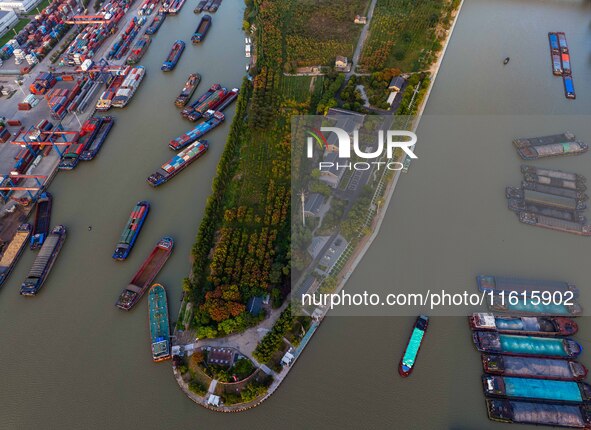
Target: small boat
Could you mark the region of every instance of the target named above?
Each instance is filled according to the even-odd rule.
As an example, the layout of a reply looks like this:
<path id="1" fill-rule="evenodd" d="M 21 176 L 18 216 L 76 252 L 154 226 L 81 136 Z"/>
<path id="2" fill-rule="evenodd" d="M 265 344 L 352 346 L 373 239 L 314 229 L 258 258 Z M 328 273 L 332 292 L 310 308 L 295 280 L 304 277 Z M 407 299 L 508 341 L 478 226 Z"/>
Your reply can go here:
<path id="1" fill-rule="evenodd" d="M 147 182 L 154 187 L 159 186 L 167 182 L 183 170 L 194 161 L 202 156 L 208 150 L 208 144 L 207 140 L 194 142 L 186 148 L 182 150 L 155 172 L 147 178 Z"/>
<path id="2" fill-rule="evenodd" d="M 587 375 L 588 371 L 584 365 L 576 361 L 572 360 L 555 359 L 531 357 L 524 357 L 494 354 L 482 354 L 483 370 L 489 374 L 495 374 L 505 376 L 522 377 L 553 380 L 576 381 L 583 380 Z"/>
<path id="3" fill-rule="evenodd" d="M 509 63 L 510 59 L 510 57 L 506 57 L 503 62 L 504 65 L 507 65 Z"/>
<path id="4" fill-rule="evenodd" d="M 175 101 L 175 105 L 180 108 L 183 108 L 189 101 L 193 95 L 201 80 L 201 75 L 197 73 L 192 73 L 194 74 L 190 74 L 181 92 Z"/>
<path id="5" fill-rule="evenodd" d="M 405 351 L 399 364 L 399 374 L 403 377 L 408 377 L 413 371 L 417 356 L 421 347 L 424 335 L 428 327 L 429 318 L 425 315 L 421 315 L 417 318 L 412 331 Z"/>
<path id="6" fill-rule="evenodd" d="M 66 228 L 62 225 L 57 225 L 51 232 L 43 244 L 29 272 L 28 276 L 22 284 L 20 291 L 20 295 L 32 296 L 36 295 L 43 285 L 52 268 L 66 238 Z"/>
<path id="7" fill-rule="evenodd" d="M 537 425 L 555 426 L 591 430 L 591 407 L 587 405 L 568 405 L 552 403 L 542 403 L 527 401 L 515 401 L 503 399 L 486 398 L 486 403 L 489 420 L 507 423 L 513 423 Z"/>
<path id="8" fill-rule="evenodd" d="M 161 68 L 162 71 L 169 71 L 173 70 L 176 66 L 185 48 L 185 43 L 181 40 L 176 40 L 173 44 L 170 52 L 163 64 Z"/>
<path id="9" fill-rule="evenodd" d="M 14 236 L 3 251 L 0 261 L 0 286 L 2 286 L 12 271 L 25 247 L 31 234 L 32 227 L 29 223 L 24 223 L 19 226 Z"/>
<path id="10" fill-rule="evenodd" d="M 570 336 L 575 334 L 578 330 L 578 325 L 573 319 L 564 317 L 541 317 L 511 316 L 495 315 L 491 313 L 474 313 L 469 319 L 470 326 L 472 330 L 479 330 L 494 331 L 505 334 L 515 334 L 545 336 Z"/>
<path id="11" fill-rule="evenodd" d="M 82 152 L 80 159 L 84 161 L 89 161 L 93 159 L 98 153 L 107 137 L 115 122 L 114 117 L 110 116 L 102 117 L 102 123 L 99 129 L 95 138 L 91 144 L 89 148 Z"/>
<path id="12" fill-rule="evenodd" d="M 33 227 L 32 235 L 30 241 L 30 248 L 33 250 L 40 249 L 49 232 L 52 203 L 52 195 L 48 192 L 44 192 L 37 201 L 35 220 Z"/>
<path id="13" fill-rule="evenodd" d="M 149 320 L 151 340 L 151 345 L 152 357 L 155 362 L 163 361 L 171 358 L 170 349 L 170 333 L 169 318 L 166 291 L 162 285 L 157 283 L 152 286 L 149 291 Z"/>
<path id="14" fill-rule="evenodd" d="M 151 284 L 170 256 L 172 252 L 174 243 L 173 239 L 169 237 L 164 237 L 159 242 L 134 276 L 129 284 L 121 293 L 116 303 L 117 307 L 123 310 L 130 310 L 141 298 Z"/>
<path id="15" fill-rule="evenodd" d="M 550 338 L 512 335 L 500 334 L 495 332 L 477 331 L 473 331 L 473 341 L 478 351 L 486 353 L 491 353 L 531 357 L 560 358 L 564 359 L 575 358 L 582 352 L 582 346 L 575 341 L 569 338 Z"/>
<path id="16" fill-rule="evenodd" d="M 205 14 L 202 18 L 200 22 L 191 39 L 193 44 L 197 44 L 203 41 L 211 25 L 212 21 L 212 16 Z"/>
<path id="17" fill-rule="evenodd" d="M 122 233 L 119 242 L 113 255 L 113 258 L 120 261 L 125 260 L 129 255 L 141 230 L 145 220 L 149 212 L 150 206 L 149 202 L 145 201 L 139 201 L 134 207 Z"/>

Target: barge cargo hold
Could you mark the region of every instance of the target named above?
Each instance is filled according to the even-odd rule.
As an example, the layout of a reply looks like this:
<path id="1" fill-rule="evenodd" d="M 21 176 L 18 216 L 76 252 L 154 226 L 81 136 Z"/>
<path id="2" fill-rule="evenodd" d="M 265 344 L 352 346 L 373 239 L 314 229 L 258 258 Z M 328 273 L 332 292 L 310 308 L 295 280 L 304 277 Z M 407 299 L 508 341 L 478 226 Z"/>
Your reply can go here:
<path id="1" fill-rule="evenodd" d="M 204 9 L 205 5 L 207 4 L 207 0 L 200 0 L 194 10 L 194 13 L 197 14 L 201 13 Z"/>
<path id="2" fill-rule="evenodd" d="M 225 98 L 228 93 L 227 89 L 222 87 L 218 90 L 214 91 L 208 98 L 199 104 L 194 107 L 191 112 L 186 115 L 186 118 L 193 122 L 195 122 L 204 117 L 209 110 L 215 112 L 217 108 L 222 102 Z"/>
<path id="3" fill-rule="evenodd" d="M 487 411 L 490 420 L 499 422 L 566 427 L 566 428 L 587 429 L 591 429 L 591 408 L 586 405 L 570 405 L 539 403 L 520 401 L 514 401 L 503 399 L 486 399 Z"/>
<path id="4" fill-rule="evenodd" d="M 573 76 L 563 76 L 563 83 L 564 87 L 565 97 L 569 99 L 576 99 L 576 95 L 574 87 L 574 83 L 572 77 Z"/>
<path id="5" fill-rule="evenodd" d="M 165 1 L 163 8 L 167 13 L 171 15 L 175 15 L 179 13 L 186 1 L 187 0 L 171 0 L 170 3 L 166 0 Z"/>
<path id="6" fill-rule="evenodd" d="M 212 21 L 212 16 L 205 14 L 202 18 L 191 39 L 193 44 L 197 44 L 203 41 L 211 25 Z"/>
<path id="7" fill-rule="evenodd" d="M 136 42 L 132 48 L 130 53 L 125 63 L 129 65 L 134 65 L 138 63 L 145 53 L 151 43 L 151 37 L 146 34 Z"/>
<path id="8" fill-rule="evenodd" d="M 36 295 L 44 283 L 52 268 L 66 238 L 66 228 L 61 225 L 54 227 L 41 248 L 26 279 L 21 286 L 20 295 L 32 296 Z"/>
<path id="9" fill-rule="evenodd" d="M 134 95 L 145 76 L 145 70 L 144 66 L 135 66 L 130 71 L 112 99 L 112 107 L 122 108 L 126 106 Z"/>
<path id="10" fill-rule="evenodd" d="M 128 73 L 131 67 L 126 67 L 118 72 L 109 85 L 106 91 L 103 92 L 99 98 L 95 106 L 97 111 L 105 111 L 109 110 L 112 104 L 112 100 Z"/>
<path id="11" fill-rule="evenodd" d="M 169 142 L 169 147 L 174 150 L 179 150 L 193 143 L 218 126 L 225 120 L 224 114 L 220 112 L 215 112 L 209 120 L 201 123 L 191 130 L 174 139 Z"/>
<path id="12" fill-rule="evenodd" d="M 195 91 L 201 81 L 201 75 L 197 73 L 192 73 L 194 74 L 190 74 L 184 86 L 179 95 L 176 99 L 175 104 L 177 107 L 182 108 L 189 102 Z"/>
<path id="13" fill-rule="evenodd" d="M 160 27 L 163 23 L 167 15 L 163 12 L 159 12 L 153 19 L 149 26 L 146 30 L 145 34 L 148 35 L 153 35 L 158 31 Z"/>
<path id="14" fill-rule="evenodd" d="M 534 306 L 531 299 L 524 300 L 522 295 L 519 296 L 517 301 L 509 299 L 508 295 L 503 296 L 497 295 L 494 301 L 490 301 L 490 297 L 486 297 L 489 299 L 488 306 L 489 310 L 493 312 L 501 312 L 514 315 L 517 314 L 521 315 L 556 316 L 574 317 L 582 315 L 582 307 L 575 301 L 566 296 L 570 293 L 560 293 L 564 303 L 553 303 L 547 304 L 541 303 Z"/>
<path id="15" fill-rule="evenodd" d="M 569 338 L 562 339 L 526 336 L 510 335 L 500 334 L 495 332 L 473 331 L 473 340 L 479 352 L 531 357 L 552 358 L 576 358 L 582 351 L 581 345 Z"/>
<path id="16" fill-rule="evenodd" d="M 530 182 L 522 181 L 522 188 L 543 193 L 555 195 L 570 198 L 579 201 L 583 202 L 588 200 L 588 195 L 583 192 L 575 190 L 557 187 L 554 187 L 540 184 L 536 182 Z"/>
<path id="17" fill-rule="evenodd" d="M 166 290 L 161 284 L 153 284 L 149 291 L 149 311 L 148 309 L 151 343 L 151 348 L 153 361 L 158 362 L 171 359 L 170 348 L 170 334 L 169 317 Z"/>
<path id="18" fill-rule="evenodd" d="M 35 250 L 41 248 L 49 232 L 53 197 L 49 192 L 45 192 L 38 198 L 37 203 L 35 217 L 32 234 L 30 241 L 30 246 L 31 250 Z"/>
<path id="19" fill-rule="evenodd" d="M 208 143 L 206 139 L 202 141 L 196 141 L 176 155 L 155 172 L 147 178 L 147 182 L 156 187 L 165 183 L 184 169 L 194 161 L 202 156 L 208 150 Z"/>
<path id="20" fill-rule="evenodd" d="M 552 359 L 529 357 L 522 357 L 493 354 L 482 354 L 483 369 L 486 373 L 507 376 L 533 378 L 549 380 L 579 381 L 584 379 L 588 372 L 585 366 L 578 362 L 573 360 Z"/>
<path id="21" fill-rule="evenodd" d="M 531 166 L 521 166 L 521 170 L 524 176 L 524 180 L 527 182 L 534 182 L 544 185 L 582 191 L 586 190 L 585 181 L 586 183 L 586 178 L 581 175 L 555 170 L 538 168 Z"/>
<path id="22" fill-rule="evenodd" d="M 185 43 L 181 40 L 176 40 L 173 44 L 170 52 L 163 64 L 161 68 L 162 71 L 172 71 L 176 66 L 185 48 Z"/>
<path id="23" fill-rule="evenodd" d="M 168 237 L 164 237 L 159 242 L 134 276 L 128 286 L 121 293 L 115 305 L 123 310 L 130 310 L 141 298 L 168 259 L 172 252 L 174 242 L 172 238 Z"/>
<path id="24" fill-rule="evenodd" d="M 552 169 L 542 168 L 538 168 L 534 166 L 522 165 L 521 170 L 524 175 L 528 173 L 536 175 L 565 180 L 574 182 L 578 182 L 585 183 L 587 179 L 583 176 L 578 174 Z"/>
<path id="25" fill-rule="evenodd" d="M 523 212 L 518 212 L 517 214 L 519 221 L 525 224 L 548 229 L 563 232 L 574 234 L 581 236 L 591 236 L 591 225 L 578 223 L 550 217 L 530 212 L 525 211 Z"/>
<path id="26" fill-rule="evenodd" d="M 134 207 L 120 237 L 119 243 L 117 245 L 114 253 L 113 258 L 120 261 L 125 260 L 129 255 L 142 228 L 150 209 L 150 204 L 146 201 L 139 201 Z"/>
<path id="27" fill-rule="evenodd" d="M 403 377 L 408 377 L 413 371 L 417 356 L 420 350 L 424 336 L 428 328 L 429 318 L 424 315 L 420 315 L 416 320 L 405 351 L 400 361 L 398 370 L 400 375 Z"/>
<path id="28" fill-rule="evenodd" d="M 575 139 L 575 136 L 571 133 L 564 133 L 559 135 L 555 135 L 536 138 L 517 139 L 512 142 L 516 148 L 518 153 L 523 160 L 534 160 L 547 157 L 565 155 L 578 155 L 587 152 L 589 148 L 588 145 Z"/>
<path id="29" fill-rule="evenodd" d="M 517 213 L 526 212 L 548 217 L 569 222 L 581 224 L 582 225 L 586 223 L 586 218 L 581 211 L 573 210 L 568 210 L 558 209 L 538 204 L 528 203 L 522 200 L 513 199 L 509 199 L 508 204 L 509 209 Z"/>
<path id="30" fill-rule="evenodd" d="M 89 148 L 82 152 L 80 159 L 84 161 L 89 161 L 93 159 L 97 154 L 101 148 L 107 137 L 115 122 L 114 117 L 110 116 L 106 116 L 101 118 L 102 122 L 96 136 L 92 142 Z"/>
<path id="31" fill-rule="evenodd" d="M 557 32 L 556 35 L 557 35 L 560 48 L 561 53 L 567 53 L 570 51 L 569 50 L 565 34 L 564 32 Z"/>
<path id="32" fill-rule="evenodd" d="M 32 231 L 32 225 L 25 223 L 19 226 L 13 238 L 4 249 L 0 261 L 0 285 L 1 287 L 9 276 L 25 248 Z"/>
<path id="33" fill-rule="evenodd" d="M 92 117 L 85 121 L 81 128 L 77 141 L 68 146 L 63 155 L 58 165 L 59 170 L 72 170 L 77 166 L 81 154 L 85 150 L 93 143 L 98 134 L 98 131 L 103 121 L 102 117 Z"/>
<path id="34" fill-rule="evenodd" d="M 226 93 L 224 97 L 220 100 L 218 105 L 215 107 L 215 111 L 212 110 L 207 111 L 203 114 L 203 118 L 207 120 L 211 117 L 212 114 L 216 111 L 221 112 L 225 110 L 233 101 L 237 99 L 239 92 L 239 88 L 233 88 L 232 90 Z"/>
<path id="35" fill-rule="evenodd" d="M 194 112 L 195 108 L 205 101 L 216 91 L 222 88 L 220 84 L 213 84 L 209 89 L 196 100 L 188 106 L 187 106 L 181 111 L 181 115 L 186 118 Z"/>
<path id="36" fill-rule="evenodd" d="M 546 402 L 569 404 L 577 404 L 588 403 L 591 399 L 591 386 L 584 382 L 568 381 L 547 380 L 531 378 L 522 378 L 508 377 L 496 375 L 483 375 L 482 380 L 484 393 L 488 397 L 493 397 L 508 398 L 518 400 L 528 400 Z"/>
<path id="37" fill-rule="evenodd" d="M 526 292 L 528 293 L 533 291 L 542 292 L 546 291 L 551 292 L 557 291 L 562 292 L 570 291 L 577 297 L 579 293 L 578 288 L 573 284 L 563 281 L 541 280 L 536 280 L 513 277 L 507 277 L 488 275 L 479 275 L 476 277 L 478 288 L 481 292 L 516 292 L 521 293 Z"/>
<path id="38" fill-rule="evenodd" d="M 578 326 L 574 320 L 566 317 L 535 317 L 495 315 L 491 313 L 474 313 L 469 319 L 469 323 L 472 330 L 495 331 L 502 334 L 512 334 L 542 336 L 570 336 L 575 334 L 578 330 Z"/>

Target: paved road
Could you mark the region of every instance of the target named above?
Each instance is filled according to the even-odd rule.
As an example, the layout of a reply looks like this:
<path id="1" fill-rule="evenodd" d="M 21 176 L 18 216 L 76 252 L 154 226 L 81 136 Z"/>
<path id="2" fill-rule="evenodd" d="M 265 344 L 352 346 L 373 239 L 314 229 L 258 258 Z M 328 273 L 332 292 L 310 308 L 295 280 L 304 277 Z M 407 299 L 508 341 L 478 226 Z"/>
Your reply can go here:
<path id="1" fill-rule="evenodd" d="M 372 17 L 373 17 L 374 10 L 377 0 L 372 0 L 368 11 L 367 18 L 367 22 L 364 26 L 361 33 L 355 50 L 353 55 L 352 62 L 352 66 L 350 72 L 347 73 L 346 78 L 346 82 L 355 73 L 362 50 L 368 35 Z"/>

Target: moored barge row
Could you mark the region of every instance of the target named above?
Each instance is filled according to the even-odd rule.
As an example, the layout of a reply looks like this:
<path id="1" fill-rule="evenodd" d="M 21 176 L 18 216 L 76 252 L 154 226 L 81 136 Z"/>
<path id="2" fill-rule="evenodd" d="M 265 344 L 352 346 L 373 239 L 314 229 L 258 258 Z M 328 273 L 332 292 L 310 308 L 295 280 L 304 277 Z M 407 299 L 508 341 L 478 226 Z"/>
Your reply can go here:
<path id="1" fill-rule="evenodd" d="M 101 148 L 112 128 L 115 122 L 114 117 L 110 116 L 106 116 L 101 118 L 102 122 L 99 128 L 96 136 L 88 148 L 81 153 L 80 159 L 84 161 L 89 161 L 93 159 Z"/>
<path id="2" fill-rule="evenodd" d="M 530 357 L 561 358 L 576 358 L 582 351 L 581 345 L 569 338 L 563 338 L 565 339 L 540 337 L 511 335 L 501 334 L 495 332 L 477 331 L 473 331 L 473 340 L 479 352 L 512 355 Z"/>
<path id="3" fill-rule="evenodd" d="M 190 100 L 199 84 L 201 80 L 201 75 L 197 73 L 192 73 L 194 74 L 190 74 L 183 88 L 178 96 L 175 101 L 175 105 L 180 108 L 184 107 Z"/>
<path id="4" fill-rule="evenodd" d="M 113 255 L 113 259 L 121 261 L 126 259 L 129 255 L 142 228 L 150 209 L 150 204 L 146 201 L 139 201 L 134 207 L 120 237 L 119 243 L 117 245 Z"/>
<path id="5" fill-rule="evenodd" d="M 498 375 L 483 375 L 482 380 L 485 395 L 489 397 L 496 397 L 520 400 L 527 400 L 568 404 L 579 404 L 588 403 L 591 399 L 591 387 L 588 383 L 573 381 L 543 380 L 544 379 L 507 377 Z"/>
<path id="6" fill-rule="evenodd" d="M 161 68 L 162 71 L 169 71 L 173 70 L 176 66 L 185 48 L 185 43 L 181 40 L 176 40 L 173 44 L 169 53 Z"/>
<path id="7" fill-rule="evenodd" d="M 412 372 L 416 363 L 416 359 L 423 341 L 424 336 L 428 328 L 429 318 L 424 315 L 420 315 L 416 320 L 408 342 L 407 346 L 399 364 L 399 374 L 403 377 L 409 376 Z"/>
<path id="8" fill-rule="evenodd" d="M 194 161 L 202 156 L 208 150 L 208 143 L 206 139 L 202 141 L 197 141 L 193 143 L 173 157 L 173 158 L 163 165 L 155 172 L 147 178 L 147 182 L 154 187 L 159 186 L 169 181 L 173 177 L 183 170 Z"/>
<path id="9" fill-rule="evenodd" d="M 513 334 L 543 336 L 568 336 L 576 334 L 578 330 L 578 326 L 574 320 L 566 317 L 551 317 L 523 316 L 495 315 L 491 313 L 474 313 L 469 319 L 470 326 L 472 330 L 494 331 L 504 334 Z"/>
<path id="10" fill-rule="evenodd" d="M 32 231 L 32 225 L 25 223 L 19 226 L 13 238 L 2 251 L 2 256 L 0 259 L 0 285 L 1 287 L 9 276 L 25 248 Z"/>
<path id="11" fill-rule="evenodd" d="M 506 292 L 529 293 L 533 291 L 540 292 L 548 291 L 549 292 L 572 292 L 577 297 L 579 293 L 578 288 L 573 284 L 564 281 L 536 280 L 513 277 L 507 277 L 488 275 L 477 275 L 477 283 L 478 287 L 481 292 Z"/>
<path id="12" fill-rule="evenodd" d="M 28 276 L 22 284 L 20 291 L 20 295 L 31 296 L 36 295 L 43 285 L 53 266 L 59 254 L 66 237 L 66 228 L 61 225 L 57 225 L 51 232 L 43 244 L 29 272 Z"/>
<path id="13" fill-rule="evenodd" d="M 41 248 L 49 232 L 50 225 L 52 202 L 53 198 L 50 192 L 43 192 L 37 201 L 35 217 L 32 234 L 30 241 L 30 249 L 35 250 Z"/>
<path id="14" fill-rule="evenodd" d="M 202 118 L 206 115 L 207 111 L 216 111 L 217 107 L 221 105 L 226 98 L 228 94 L 227 88 L 220 87 L 219 89 L 214 91 L 202 102 L 191 108 L 190 112 L 187 113 L 183 116 L 190 120 L 190 121 L 195 122 Z"/>
<path id="15" fill-rule="evenodd" d="M 166 292 L 165 288 L 160 284 L 153 284 L 149 291 L 149 304 L 148 308 L 151 343 L 151 348 L 153 361 L 158 362 L 170 359 L 171 357 L 170 332 L 168 306 Z"/>
<path id="16" fill-rule="evenodd" d="M 224 113 L 219 112 L 214 112 L 210 119 L 199 124 L 193 129 L 174 139 L 169 142 L 169 147 L 174 150 L 178 150 L 187 146 L 196 141 L 221 124 L 225 119 Z"/>
<path id="17" fill-rule="evenodd" d="M 550 380 L 578 381 L 584 379 L 587 375 L 588 371 L 584 365 L 576 361 L 572 360 L 554 359 L 531 357 L 523 357 L 494 354 L 482 354 L 483 369 L 486 373 L 507 376 L 534 378 Z"/>

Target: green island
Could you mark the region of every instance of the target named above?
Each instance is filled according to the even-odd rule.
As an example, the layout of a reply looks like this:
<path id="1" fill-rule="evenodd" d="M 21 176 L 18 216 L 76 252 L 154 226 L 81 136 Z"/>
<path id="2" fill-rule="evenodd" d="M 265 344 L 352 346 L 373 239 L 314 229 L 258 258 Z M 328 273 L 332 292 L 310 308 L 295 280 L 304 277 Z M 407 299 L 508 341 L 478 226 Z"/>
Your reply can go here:
<path id="1" fill-rule="evenodd" d="M 319 325 L 324 314 L 295 312 L 289 298 L 292 287 L 292 267 L 299 275 L 310 262 L 310 257 L 292 254 L 291 241 L 309 242 L 315 229 L 330 233 L 347 212 L 348 222 L 342 228 L 349 244 L 336 265 L 315 280 L 321 291 L 336 291 L 343 280 L 344 268 L 369 245 L 367 238 L 378 215 L 373 203 L 387 199 L 394 174 L 383 175 L 380 192 L 373 195 L 361 192 L 356 201 L 346 202 L 335 198 L 321 225 L 314 221 L 304 228 L 291 232 L 291 117 L 298 115 L 326 115 L 333 107 L 356 114 L 415 115 L 423 105 L 460 4 L 458 0 L 431 0 L 420 2 L 405 0 L 353 0 L 344 4 L 337 0 L 245 0 L 243 29 L 253 40 L 256 60 L 243 82 L 233 121 L 192 250 L 192 271 L 183 283 L 183 297 L 175 329 L 173 367 L 176 378 L 184 392 L 198 404 L 216 411 L 237 412 L 256 406 L 275 391 Z M 306 192 L 330 195 L 331 190 L 313 173 Z"/>

